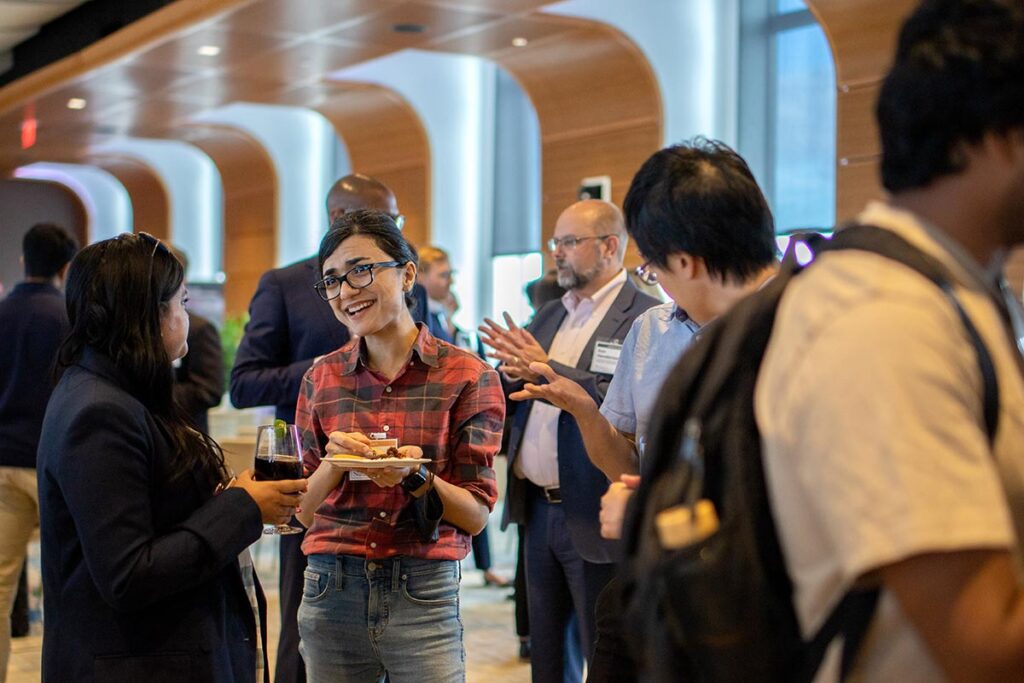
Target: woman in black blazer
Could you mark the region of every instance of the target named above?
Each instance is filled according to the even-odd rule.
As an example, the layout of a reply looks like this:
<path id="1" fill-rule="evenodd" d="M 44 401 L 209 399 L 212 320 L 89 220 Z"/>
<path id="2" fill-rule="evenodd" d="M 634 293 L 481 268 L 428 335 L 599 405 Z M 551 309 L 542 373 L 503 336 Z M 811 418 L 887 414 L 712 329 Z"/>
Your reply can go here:
<path id="1" fill-rule="evenodd" d="M 60 366 L 66 369 L 48 405 L 38 459 L 44 601 L 43 681 L 77 681 L 266 681 L 264 601 L 249 562 L 239 562 L 261 531 L 261 523 L 287 522 L 297 505 L 306 480 L 255 483 L 249 470 L 227 485 L 223 454 L 209 437 L 192 429 L 172 398 L 172 361 L 186 354 L 188 323 L 182 265 L 153 236 L 125 235 L 85 247 L 72 263 L 67 283 L 67 304 L 71 330 L 60 351 Z"/>

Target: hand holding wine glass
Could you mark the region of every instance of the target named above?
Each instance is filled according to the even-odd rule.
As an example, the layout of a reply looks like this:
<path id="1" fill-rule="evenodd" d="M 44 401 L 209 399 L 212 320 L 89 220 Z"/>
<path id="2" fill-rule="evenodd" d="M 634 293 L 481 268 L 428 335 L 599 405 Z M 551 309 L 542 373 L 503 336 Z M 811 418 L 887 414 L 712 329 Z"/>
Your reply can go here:
<path id="1" fill-rule="evenodd" d="M 287 482 L 301 482 L 302 490 L 306 490 L 301 455 L 301 443 L 296 425 L 287 424 L 280 420 L 276 420 L 274 425 L 258 427 L 255 461 L 255 480 L 260 481 Z M 302 529 L 290 526 L 285 521 L 265 530 L 266 534 L 291 534 L 302 533 Z"/>
<path id="2" fill-rule="evenodd" d="M 302 499 L 302 494 L 306 493 L 306 480 L 263 481 L 257 480 L 253 469 L 247 469 L 239 474 L 232 483 L 231 487 L 243 488 L 259 507 L 263 523 L 271 525 L 287 524 L 294 514 Z"/>

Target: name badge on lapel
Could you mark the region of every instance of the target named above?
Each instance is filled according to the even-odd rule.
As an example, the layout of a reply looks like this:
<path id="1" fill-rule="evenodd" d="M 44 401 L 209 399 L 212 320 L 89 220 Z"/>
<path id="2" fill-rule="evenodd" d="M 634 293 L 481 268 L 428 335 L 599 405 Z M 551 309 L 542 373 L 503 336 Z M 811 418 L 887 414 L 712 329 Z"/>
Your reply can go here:
<path id="1" fill-rule="evenodd" d="M 622 342 L 613 341 L 598 341 L 595 345 L 592 360 L 589 371 L 595 373 L 613 375 L 623 348 Z"/>

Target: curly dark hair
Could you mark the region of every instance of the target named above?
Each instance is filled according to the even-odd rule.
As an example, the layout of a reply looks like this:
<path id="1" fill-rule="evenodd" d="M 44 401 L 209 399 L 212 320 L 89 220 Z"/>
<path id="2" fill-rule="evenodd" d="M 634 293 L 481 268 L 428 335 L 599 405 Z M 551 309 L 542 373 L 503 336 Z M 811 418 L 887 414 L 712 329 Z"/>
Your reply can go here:
<path id="1" fill-rule="evenodd" d="M 1024 126 L 1024 35 L 1020 3 L 1000 0 L 925 0 L 901 28 L 894 63 L 882 86 L 876 109 L 883 151 L 881 169 L 883 185 L 892 192 L 924 187 L 937 178 L 962 171 L 966 162 L 960 145 L 978 143 L 987 132 L 1004 133 Z"/>

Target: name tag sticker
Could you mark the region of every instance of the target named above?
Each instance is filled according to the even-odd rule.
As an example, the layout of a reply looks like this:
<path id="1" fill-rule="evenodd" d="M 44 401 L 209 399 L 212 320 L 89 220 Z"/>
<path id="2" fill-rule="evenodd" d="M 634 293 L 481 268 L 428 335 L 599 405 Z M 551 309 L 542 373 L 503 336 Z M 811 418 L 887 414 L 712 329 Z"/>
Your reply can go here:
<path id="1" fill-rule="evenodd" d="M 624 345 L 615 341 L 598 341 L 595 345 L 593 357 L 589 371 L 595 373 L 613 375 Z"/>

